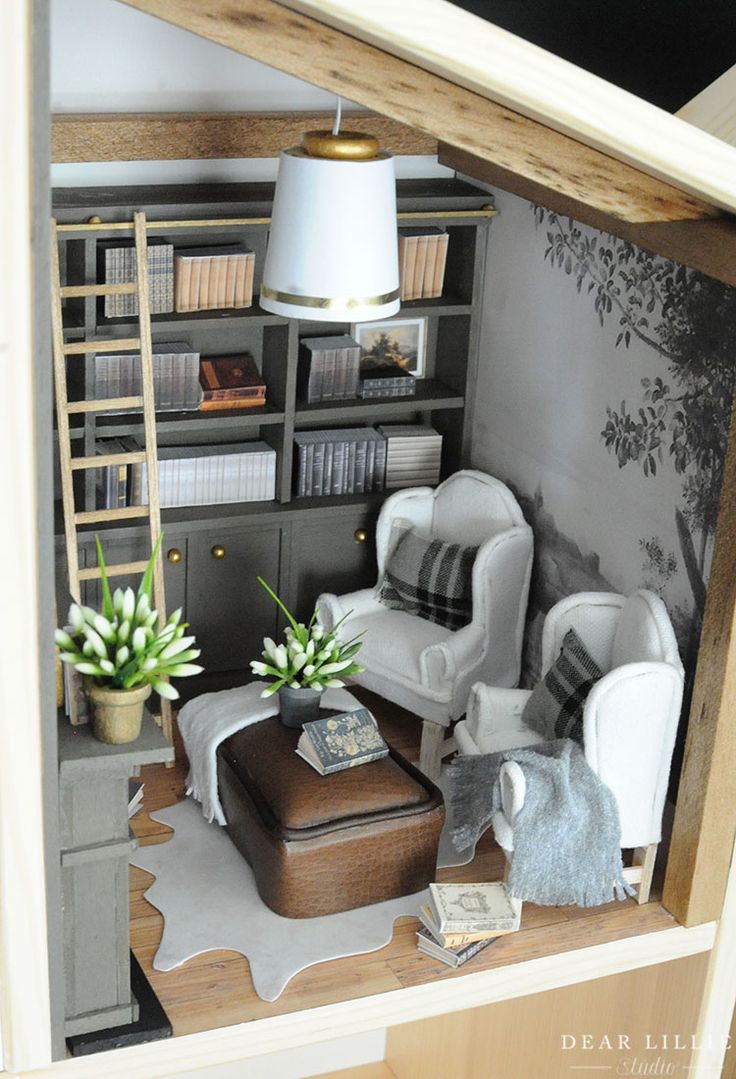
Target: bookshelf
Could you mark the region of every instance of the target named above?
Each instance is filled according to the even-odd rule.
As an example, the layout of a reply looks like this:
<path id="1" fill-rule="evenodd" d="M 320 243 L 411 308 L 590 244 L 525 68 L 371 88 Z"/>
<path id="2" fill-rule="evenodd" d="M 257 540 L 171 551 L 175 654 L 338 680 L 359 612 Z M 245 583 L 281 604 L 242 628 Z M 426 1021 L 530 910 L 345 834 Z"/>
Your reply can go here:
<path id="1" fill-rule="evenodd" d="M 153 343 L 184 340 L 203 356 L 252 352 L 267 385 L 267 405 L 242 411 L 158 413 L 156 427 L 159 447 L 262 440 L 277 452 L 276 497 L 273 501 L 163 509 L 167 607 L 182 606 L 203 649 L 203 662 L 211 677 L 245 675 L 264 635 L 278 632 L 275 610 L 254 579 L 259 572 L 303 616 L 322 590 L 344 591 L 372 583 L 376 575 L 373 527 L 385 494 L 295 498 L 293 433 L 300 430 L 399 423 L 433 425 L 443 436 L 442 477 L 468 464 L 472 400 L 477 368 L 487 232 L 494 213 L 486 193 L 461 180 L 400 180 L 397 186 L 399 225 L 432 225 L 448 229 L 449 240 L 443 296 L 404 302 L 397 318 L 426 318 L 426 367 L 414 397 L 308 403 L 300 397 L 297 376 L 301 338 L 350 333 L 349 324 L 293 321 L 263 312 L 257 303 L 267 239 L 273 184 L 209 184 L 143 188 L 59 189 L 53 193 L 54 214 L 60 226 L 62 278 L 77 283 L 94 283 L 100 271 L 99 245 L 126 238 L 136 208 L 146 211 L 149 238 L 182 246 L 244 243 L 255 252 L 254 304 L 250 308 L 152 315 Z M 129 317 L 107 318 L 101 299 L 84 297 L 66 301 L 67 342 L 127 336 L 138 324 Z M 79 414 L 72 431 L 75 454 L 94 454 L 97 439 L 141 434 L 142 416 Z M 105 555 L 116 562 L 134 560 L 145 545 L 144 531 L 134 521 L 104 530 Z M 94 357 L 82 358 L 70 391 L 78 400 L 91 395 Z M 60 612 L 66 609 L 63 534 L 57 526 L 57 595 Z M 95 508 L 95 472 L 80 481 L 79 506 Z M 80 565 L 95 564 L 93 529 L 81 534 Z M 97 583 L 88 582 L 86 600 L 95 603 Z M 203 685 L 179 687 L 195 695 Z"/>

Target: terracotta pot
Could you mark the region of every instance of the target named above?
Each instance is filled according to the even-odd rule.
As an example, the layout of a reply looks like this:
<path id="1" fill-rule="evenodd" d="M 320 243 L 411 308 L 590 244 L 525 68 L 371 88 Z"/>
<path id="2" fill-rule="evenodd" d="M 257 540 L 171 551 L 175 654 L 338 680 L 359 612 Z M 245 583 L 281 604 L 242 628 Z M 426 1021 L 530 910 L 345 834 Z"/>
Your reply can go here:
<path id="1" fill-rule="evenodd" d="M 285 685 L 278 692 L 280 708 L 280 717 L 283 725 L 293 728 L 301 728 L 304 723 L 319 719 L 322 691 L 309 688 L 294 689 Z"/>
<path id="2" fill-rule="evenodd" d="M 135 741 L 140 733 L 144 708 L 144 703 L 151 693 L 151 685 L 145 685 L 129 689 L 118 689 L 106 686 L 101 687 L 89 682 L 86 687 L 86 694 L 92 705 L 93 711 L 93 733 L 98 740 L 110 744 L 123 744 Z"/>

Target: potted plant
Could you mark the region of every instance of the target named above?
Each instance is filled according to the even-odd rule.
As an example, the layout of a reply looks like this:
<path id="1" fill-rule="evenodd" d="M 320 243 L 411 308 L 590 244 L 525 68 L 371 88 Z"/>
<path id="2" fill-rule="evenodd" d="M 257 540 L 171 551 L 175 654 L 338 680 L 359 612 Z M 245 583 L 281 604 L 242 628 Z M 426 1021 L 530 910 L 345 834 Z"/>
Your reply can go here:
<path id="1" fill-rule="evenodd" d="M 162 536 L 154 548 L 136 594 L 131 587 L 111 593 L 100 541 L 96 536 L 102 595 L 102 612 L 74 603 L 70 607 L 67 628 L 56 630 L 55 639 L 61 651 L 61 660 L 74 666 L 85 678 L 85 691 L 93 709 L 93 732 L 98 739 L 106 743 L 120 744 L 134 741 L 140 733 L 144 704 L 153 689 L 165 698 L 176 699 L 180 694 L 166 679 L 199 674 L 203 668 L 190 662 L 200 656 L 200 650 L 191 648 L 195 637 L 184 635 L 187 623 L 181 622 L 181 609 L 176 610 L 161 628 L 157 612 L 151 608 L 153 570 Z"/>
<path id="2" fill-rule="evenodd" d="M 262 692 L 261 697 L 269 697 L 278 692 L 281 722 L 290 727 L 301 727 L 304 723 L 318 718 L 322 693 L 327 688 L 339 688 L 345 684 L 343 679 L 364 671 L 354 660 L 361 646 L 359 635 L 344 643 L 336 638 L 340 623 L 327 633 L 317 622 L 318 610 L 314 610 L 308 623 L 299 623 L 268 584 L 259 576 L 258 581 L 285 614 L 289 624 L 285 630 L 285 642 L 277 645 L 271 638 L 264 638 L 263 660 L 253 660 L 250 665 L 253 673 L 273 680 Z"/>

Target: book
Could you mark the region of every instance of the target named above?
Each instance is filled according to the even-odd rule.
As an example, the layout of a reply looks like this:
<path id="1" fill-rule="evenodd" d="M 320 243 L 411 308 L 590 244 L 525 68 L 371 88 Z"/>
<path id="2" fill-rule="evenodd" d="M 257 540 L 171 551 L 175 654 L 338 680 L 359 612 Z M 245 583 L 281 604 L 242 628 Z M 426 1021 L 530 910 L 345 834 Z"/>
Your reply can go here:
<path id="1" fill-rule="evenodd" d="M 419 951 L 428 956 L 436 959 L 455 969 L 463 965 L 494 942 L 498 937 L 490 936 L 478 941 L 457 947 L 444 947 L 435 940 L 433 936 L 426 927 L 422 927 L 417 933 L 417 946 Z"/>
<path id="2" fill-rule="evenodd" d="M 144 792 L 144 783 L 141 779 L 130 778 L 128 784 L 128 819 L 132 818 L 142 807 Z"/>
<path id="3" fill-rule="evenodd" d="M 266 387 L 253 356 L 249 353 L 201 359 L 199 367 L 199 380 L 203 397 L 203 402 L 228 401 L 245 398 L 259 398 L 262 404 L 265 399 Z"/>
<path id="4" fill-rule="evenodd" d="M 207 246 L 177 249 L 174 255 L 174 278 L 175 308 L 177 312 L 248 307 L 252 305 L 252 288 L 255 253 L 242 244 Z"/>
<path id="5" fill-rule="evenodd" d="M 162 508 L 168 507 L 271 500 L 275 498 L 276 452 L 262 440 L 235 444 L 164 447 L 158 448 L 158 471 L 160 504 Z M 132 483 L 130 504 L 147 504 L 148 488 L 146 464 L 131 465 Z"/>
<path id="6" fill-rule="evenodd" d="M 360 346 L 350 335 L 303 338 L 300 344 L 301 356 L 299 367 L 299 394 L 309 404 L 324 401 L 356 398 L 359 380 Z"/>
<path id="7" fill-rule="evenodd" d="M 493 931 L 486 931 L 471 933 L 442 933 L 434 918 L 429 906 L 425 904 L 420 909 L 419 918 L 423 925 L 442 947 L 463 947 L 476 942 L 487 939 L 492 936 L 501 935 Z"/>
<path id="8" fill-rule="evenodd" d="M 149 306 L 152 314 L 170 312 L 174 310 L 174 247 L 162 240 L 153 238 L 148 241 L 147 255 L 149 286 Z M 98 242 L 99 255 L 98 274 L 105 284 L 122 284 L 137 281 L 136 249 L 133 241 L 110 240 Z M 138 299 L 136 294 L 118 294 L 104 297 L 104 314 L 106 318 L 115 317 L 134 316 L 138 314 Z"/>
<path id="9" fill-rule="evenodd" d="M 367 709 L 361 708 L 355 711 L 305 723 L 295 751 L 321 775 L 328 775 L 338 771 L 375 761 L 388 755 L 389 750 L 379 731 L 376 720 Z"/>
<path id="10" fill-rule="evenodd" d="M 199 383 L 200 355 L 186 342 L 155 342 L 153 346 L 152 362 L 154 387 L 154 403 L 157 411 L 195 411 L 199 409 L 202 396 Z M 127 353 L 99 353 L 94 358 L 93 395 L 96 399 L 124 396 L 138 396 L 142 394 L 141 354 Z M 99 415 L 113 415 L 123 413 L 141 413 L 142 407 L 121 409 L 107 409 Z"/>
<path id="11" fill-rule="evenodd" d="M 365 399 L 384 397 L 390 398 L 412 396 L 416 395 L 416 378 L 409 372 L 397 365 L 386 365 L 381 367 L 367 368 L 360 373 L 359 396 Z"/>
<path id="12" fill-rule="evenodd" d="M 400 299 L 407 300 L 436 297 L 441 295 L 444 275 L 449 234 L 438 227 L 419 226 L 400 228 L 398 241 L 400 276 Z"/>
<path id="13" fill-rule="evenodd" d="M 491 883 L 430 884 L 429 908 L 434 922 L 442 934 L 479 934 L 487 932 L 504 933 L 514 932 L 519 928 L 521 909 L 521 904 L 508 895 L 504 882 Z"/>

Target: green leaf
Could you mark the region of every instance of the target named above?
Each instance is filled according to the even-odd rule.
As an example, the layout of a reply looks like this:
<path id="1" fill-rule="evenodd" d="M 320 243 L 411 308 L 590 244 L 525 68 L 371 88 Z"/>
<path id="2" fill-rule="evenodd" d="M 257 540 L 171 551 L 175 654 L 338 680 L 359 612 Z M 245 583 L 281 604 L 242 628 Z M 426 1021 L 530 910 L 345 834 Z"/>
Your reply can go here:
<path id="1" fill-rule="evenodd" d="M 295 634 L 299 637 L 299 626 L 296 620 L 281 600 L 265 581 L 262 577 L 257 576 L 258 581 L 279 607 L 287 618 Z"/>
<path id="2" fill-rule="evenodd" d="M 109 582 L 107 577 L 105 561 L 100 540 L 97 534 L 95 537 L 97 551 L 102 593 L 102 610 L 105 617 L 112 622 L 115 612 Z"/>
<path id="3" fill-rule="evenodd" d="M 138 593 L 139 598 L 143 595 L 147 596 L 150 604 L 151 599 L 154 568 L 163 538 L 163 534 L 161 532 L 149 558 L 143 578 L 139 586 Z"/>

